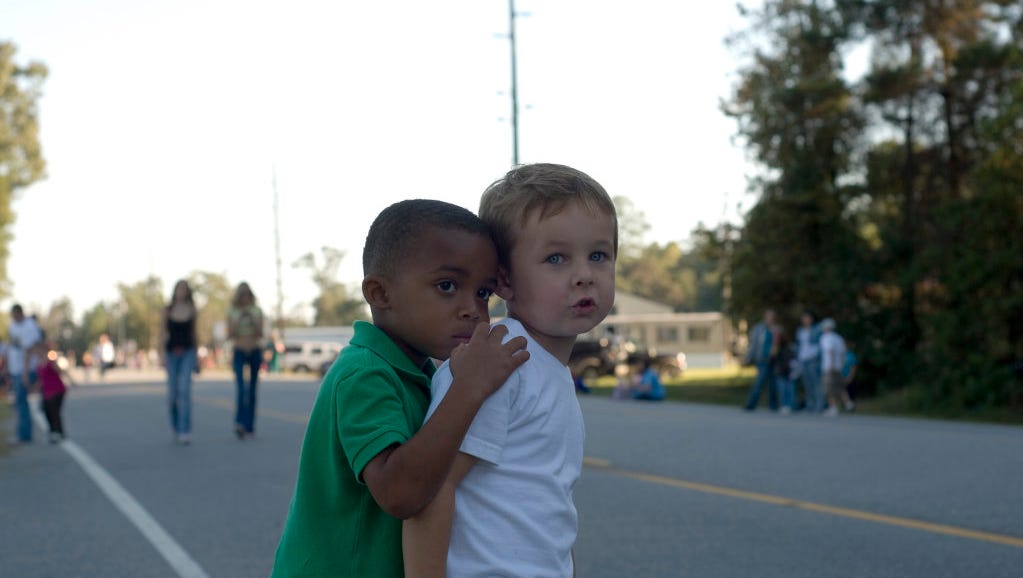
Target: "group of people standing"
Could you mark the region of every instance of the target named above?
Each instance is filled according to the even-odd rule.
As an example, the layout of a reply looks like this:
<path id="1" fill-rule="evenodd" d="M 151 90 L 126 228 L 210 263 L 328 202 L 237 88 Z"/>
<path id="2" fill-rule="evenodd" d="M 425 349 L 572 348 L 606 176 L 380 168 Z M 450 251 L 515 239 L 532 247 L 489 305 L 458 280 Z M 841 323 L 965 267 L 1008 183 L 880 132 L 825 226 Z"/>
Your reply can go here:
<path id="1" fill-rule="evenodd" d="M 800 408 L 809 413 L 824 413 L 830 416 L 836 416 L 841 409 L 852 411 L 856 408 L 849 392 L 855 378 L 857 362 L 854 350 L 837 331 L 836 322 L 829 317 L 819 322 L 811 311 L 803 311 L 794 336 L 790 336 L 779 322 L 773 309 L 766 309 L 762 319 L 751 329 L 745 364 L 755 366 L 756 374 L 743 409 L 750 411 L 756 410 L 763 390 L 767 389 L 769 409 L 786 414 Z M 797 402 L 796 384 L 801 385 L 803 392 L 802 404 Z"/>

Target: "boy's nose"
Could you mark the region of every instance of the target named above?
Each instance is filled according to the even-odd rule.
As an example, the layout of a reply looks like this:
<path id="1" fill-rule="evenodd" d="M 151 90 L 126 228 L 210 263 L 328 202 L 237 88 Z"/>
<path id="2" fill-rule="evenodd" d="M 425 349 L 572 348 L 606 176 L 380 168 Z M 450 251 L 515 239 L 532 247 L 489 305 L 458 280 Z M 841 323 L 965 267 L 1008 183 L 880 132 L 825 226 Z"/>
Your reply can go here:
<path id="1" fill-rule="evenodd" d="M 592 285 L 595 281 L 595 276 L 591 268 L 588 264 L 584 264 L 577 267 L 574 273 L 575 277 L 574 285 L 581 286 Z"/>
<path id="2" fill-rule="evenodd" d="M 461 317 L 467 319 L 477 321 L 487 315 L 486 306 L 480 304 L 474 298 L 473 302 L 463 305 L 461 312 Z"/>

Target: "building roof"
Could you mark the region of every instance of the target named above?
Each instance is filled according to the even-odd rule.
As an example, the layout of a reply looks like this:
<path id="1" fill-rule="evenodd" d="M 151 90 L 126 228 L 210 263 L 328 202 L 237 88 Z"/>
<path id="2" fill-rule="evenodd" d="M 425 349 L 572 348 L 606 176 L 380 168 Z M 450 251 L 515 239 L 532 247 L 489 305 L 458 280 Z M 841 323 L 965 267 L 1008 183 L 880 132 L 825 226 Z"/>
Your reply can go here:
<path id="1" fill-rule="evenodd" d="M 673 308 L 671 306 L 648 299 L 626 292 L 620 291 L 616 291 L 615 303 L 610 315 L 628 315 L 662 313 L 674 313 Z"/>

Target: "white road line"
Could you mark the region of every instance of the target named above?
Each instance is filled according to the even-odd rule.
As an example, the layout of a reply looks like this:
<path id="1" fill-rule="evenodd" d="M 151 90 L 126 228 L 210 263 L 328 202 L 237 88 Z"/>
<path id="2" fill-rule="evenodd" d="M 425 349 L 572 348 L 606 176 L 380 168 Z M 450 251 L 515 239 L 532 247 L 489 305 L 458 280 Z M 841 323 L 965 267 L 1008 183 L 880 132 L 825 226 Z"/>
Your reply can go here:
<path id="1" fill-rule="evenodd" d="M 198 564 L 120 484 L 84 450 L 71 440 L 61 442 L 61 447 L 73 458 L 92 479 L 100 489 L 111 501 L 138 529 L 150 542 L 181 578 L 210 578 Z M 34 400 L 30 404 L 34 420 L 42 432 L 49 432 L 49 426 Z"/>

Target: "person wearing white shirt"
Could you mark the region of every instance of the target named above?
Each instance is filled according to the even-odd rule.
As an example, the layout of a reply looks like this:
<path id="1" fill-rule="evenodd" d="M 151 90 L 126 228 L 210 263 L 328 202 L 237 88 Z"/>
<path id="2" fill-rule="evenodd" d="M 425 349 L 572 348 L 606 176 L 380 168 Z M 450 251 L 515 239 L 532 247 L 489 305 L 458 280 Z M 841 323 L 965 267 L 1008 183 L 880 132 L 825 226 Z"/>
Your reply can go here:
<path id="1" fill-rule="evenodd" d="M 33 319 L 26 317 L 20 304 L 14 304 L 11 309 L 11 320 L 8 330 L 9 342 L 6 351 L 6 362 L 14 393 L 17 417 L 16 436 L 15 441 L 19 443 L 28 443 L 32 441 L 32 427 L 31 416 L 27 399 L 29 386 L 28 373 L 31 366 L 28 357 L 28 351 L 42 339 L 42 332 Z"/>
<path id="2" fill-rule="evenodd" d="M 821 359 L 822 385 L 827 394 L 830 406 L 827 411 L 828 416 L 837 416 L 845 386 L 844 381 L 841 373 L 845 358 L 846 348 L 843 338 L 835 332 L 836 325 L 833 319 L 828 318 L 822 321 L 820 326 L 822 331 L 820 339 Z"/>

